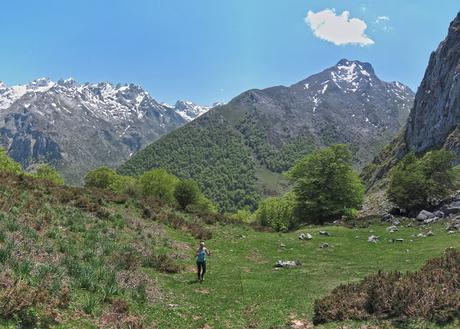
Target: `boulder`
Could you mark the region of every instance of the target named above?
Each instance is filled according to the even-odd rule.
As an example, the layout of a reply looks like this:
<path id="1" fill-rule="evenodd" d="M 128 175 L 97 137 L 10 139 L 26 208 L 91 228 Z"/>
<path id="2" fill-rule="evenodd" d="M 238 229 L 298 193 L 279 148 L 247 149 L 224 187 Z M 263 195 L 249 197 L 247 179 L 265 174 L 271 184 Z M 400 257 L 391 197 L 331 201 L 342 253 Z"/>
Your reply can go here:
<path id="1" fill-rule="evenodd" d="M 428 219 L 431 219 L 437 217 L 434 214 L 428 211 L 424 210 L 422 210 L 417 216 L 416 218 L 417 220 L 422 222 Z"/>
<path id="2" fill-rule="evenodd" d="M 326 236 L 330 236 L 330 234 L 326 231 L 319 231 L 319 235 Z"/>

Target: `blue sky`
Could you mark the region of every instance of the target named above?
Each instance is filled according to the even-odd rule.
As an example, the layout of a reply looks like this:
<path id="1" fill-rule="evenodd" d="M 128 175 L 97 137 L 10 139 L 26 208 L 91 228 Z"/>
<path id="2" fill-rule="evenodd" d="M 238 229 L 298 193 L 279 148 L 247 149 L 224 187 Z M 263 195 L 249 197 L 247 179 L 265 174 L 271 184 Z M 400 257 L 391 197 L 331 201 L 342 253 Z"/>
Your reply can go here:
<path id="1" fill-rule="evenodd" d="M 139 84 L 149 91 L 155 99 L 172 103 L 179 98 L 203 104 L 229 100 L 247 89 L 292 84 L 335 64 L 341 58 L 356 59 L 371 62 L 379 76 L 385 80 L 398 80 L 416 89 L 421 81 L 430 54 L 445 36 L 450 22 L 460 9 L 458 0 L 367 0 L 362 1 L 324 0 L 145 0 L 60 0 L 4 1 L 0 7 L 0 80 L 9 85 L 24 83 L 43 76 L 54 79 L 73 77 L 82 82 L 96 82 L 103 81 Z M 309 11 L 315 15 L 327 9 L 334 9 L 337 16 L 348 10 L 347 22 L 355 17 L 367 25 L 362 38 L 367 45 L 351 44 L 337 45 L 332 41 L 317 36 L 305 19 Z M 333 26 L 324 34 L 334 34 Z"/>

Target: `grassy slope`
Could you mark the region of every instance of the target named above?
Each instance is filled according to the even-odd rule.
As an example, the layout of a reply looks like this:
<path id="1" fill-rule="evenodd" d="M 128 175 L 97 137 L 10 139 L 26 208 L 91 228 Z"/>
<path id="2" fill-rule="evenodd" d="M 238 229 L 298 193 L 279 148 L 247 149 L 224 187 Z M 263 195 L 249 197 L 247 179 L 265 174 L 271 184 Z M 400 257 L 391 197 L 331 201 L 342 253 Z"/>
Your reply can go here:
<path id="1" fill-rule="evenodd" d="M 200 219 L 145 201 L 152 214 L 143 217 L 143 207 L 129 200 L 101 192 L 47 185 L 27 178 L 0 175 L 0 244 L 1 274 L 11 272 L 15 279 L 25 284 L 29 292 L 44 291 L 56 297 L 67 285 L 70 289 L 68 306 L 62 308 L 45 304 L 45 310 L 57 311 L 60 322 L 55 328 L 95 328 L 113 315 L 113 300 L 122 300 L 129 306 L 129 312 L 118 314 L 120 321 L 141 321 L 145 327 L 170 328 L 221 328 L 285 328 L 291 316 L 301 319 L 311 319 L 314 299 L 327 294 L 340 283 L 358 280 L 379 269 L 404 271 L 417 269 L 428 259 L 440 255 L 446 247 L 460 247 L 460 235 L 447 235 L 441 224 L 434 226 L 434 238 L 412 238 L 410 234 L 419 232 L 419 228 L 407 228 L 397 233 L 387 233 L 384 226 L 377 223 L 370 227 L 356 230 L 342 227 L 326 227 L 332 237 L 320 237 L 317 233 L 321 228 L 303 229 L 314 234 L 314 239 L 308 242 L 297 240 L 298 232 L 285 234 L 257 232 L 247 226 L 215 224 L 208 227 L 214 234 L 208 245 L 213 253 L 208 262 L 208 274 L 203 284 L 195 283 L 193 251 L 198 241 L 187 229 L 176 229 L 182 221 L 200 223 L 205 226 Z M 165 274 L 148 265 L 148 260 L 152 260 L 152 248 L 156 255 L 166 253 L 186 269 L 178 274 Z M 302 261 L 303 265 L 294 269 L 274 270 L 273 265 L 278 259 Z M 366 239 L 371 233 L 381 236 L 381 243 L 369 244 Z M 15 328 L 15 320 L 0 323 L 1 328 Z M 403 237 L 405 241 L 399 244 L 386 241 L 391 237 Z M 319 249 L 320 242 L 329 242 L 330 249 Z M 15 243 L 10 256 L 4 252 L 11 243 Z M 119 278 L 127 275 L 133 283 L 126 284 Z M 0 302 L 6 298 L 3 289 L 0 293 Z M 137 286 L 139 281 L 145 281 L 144 288 Z M 336 328 L 339 324 L 330 324 L 327 328 Z M 16 298 L 20 293 L 7 295 Z M 51 298 L 45 298 L 43 302 L 49 303 Z"/>

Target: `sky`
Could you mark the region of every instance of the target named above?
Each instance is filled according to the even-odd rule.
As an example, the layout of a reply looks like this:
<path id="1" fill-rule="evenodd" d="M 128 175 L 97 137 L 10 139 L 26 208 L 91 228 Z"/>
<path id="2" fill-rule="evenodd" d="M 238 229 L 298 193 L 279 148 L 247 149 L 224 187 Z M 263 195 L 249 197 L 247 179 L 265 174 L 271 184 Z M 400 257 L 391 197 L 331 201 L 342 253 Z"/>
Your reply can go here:
<path id="1" fill-rule="evenodd" d="M 143 87 L 158 101 L 172 103 L 179 99 L 209 105 L 215 102 L 226 102 L 248 89 L 292 84 L 336 64 L 342 58 L 370 62 L 381 79 L 388 81 L 401 81 L 416 90 L 423 76 L 430 54 L 446 35 L 449 24 L 460 9 L 459 0 L 238 0 L 40 0 L 4 1 L 0 4 L 0 80 L 9 85 L 24 84 L 39 77 L 48 77 L 54 80 L 71 77 L 80 82 L 134 83 Z"/>

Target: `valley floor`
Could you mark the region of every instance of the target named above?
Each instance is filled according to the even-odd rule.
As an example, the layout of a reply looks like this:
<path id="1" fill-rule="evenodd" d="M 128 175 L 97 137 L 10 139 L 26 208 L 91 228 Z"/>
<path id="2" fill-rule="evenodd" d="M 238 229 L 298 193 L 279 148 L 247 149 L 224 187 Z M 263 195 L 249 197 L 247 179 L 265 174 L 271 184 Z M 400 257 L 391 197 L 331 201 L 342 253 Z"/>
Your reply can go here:
<path id="1" fill-rule="evenodd" d="M 312 318 L 312 307 L 315 299 L 327 294 L 340 283 L 356 281 L 381 269 L 387 271 L 413 271 L 419 268 L 430 258 L 440 256 L 447 247 L 460 248 L 460 234 L 447 234 L 442 223 L 431 226 L 434 236 L 423 238 L 411 236 L 422 232 L 422 227 L 402 228 L 399 232 L 391 233 L 386 231 L 386 225 L 377 222 L 367 228 L 353 229 L 338 226 L 306 228 L 296 232 L 284 234 L 256 232 L 249 228 L 234 226 L 215 227 L 214 238 L 207 243 L 213 254 L 208 261 L 208 272 L 202 284 L 195 282 L 193 257 L 191 256 L 186 272 L 174 275 L 161 274 L 158 278 L 164 289 L 170 293 L 163 303 L 158 303 L 147 317 L 152 319 L 158 328 L 294 328 L 292 320 L 307 321 Z M 299 260 L 303 265 L 290 269 L 275 269 L 276 260 Z M 361 323 L 324 325 L 318 328 L 361 328 Z M 171 231 L 175 239 L 184 241 L 189 247 L 188 252 L 192 255 L 195 242 Z M 314 240 L 304 242 L 298 239 L 299 232 L 310 232 Z M 367 242 L 368 235 L 380 236 L 379 242 L 375 244 Z M 414 328 L 437 328 L 433 324 L 414 324 Z M 331 236 L 319 236 L 319 230 L 327 230 Z M 389 242 L 393 238 L 403 238 L 405 242 Z M 329 248 L 319 249 L 322 242 L 328 242 Z M 445 328 L 458 328 L 460 323 Z M 385 324 L 381 323 L 376 327 L 380 328 Z"/>

